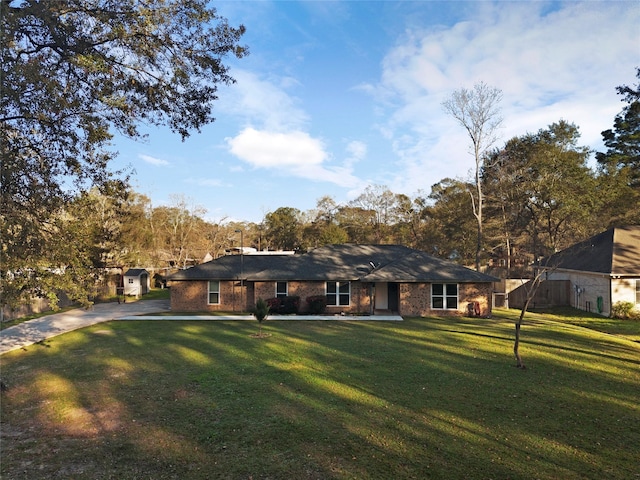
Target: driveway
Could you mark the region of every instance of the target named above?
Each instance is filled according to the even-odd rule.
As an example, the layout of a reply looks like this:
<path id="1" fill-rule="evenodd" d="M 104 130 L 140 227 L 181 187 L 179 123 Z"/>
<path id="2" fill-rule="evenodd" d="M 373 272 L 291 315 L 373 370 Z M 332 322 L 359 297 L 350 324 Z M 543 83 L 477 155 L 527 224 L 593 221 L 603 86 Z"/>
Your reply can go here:
<path id="1" fill-rule="evenodd" d="M 141 300 L 120 304 L 114 302 L 96 304 L 90 309 L 76 309 L 49 315 L 13 326 L 0 331 L 0 354 L 16 349 L 25 347 L 60 334 L 99 323 L 131 316 L 169 311 L 169 300 Z"/>

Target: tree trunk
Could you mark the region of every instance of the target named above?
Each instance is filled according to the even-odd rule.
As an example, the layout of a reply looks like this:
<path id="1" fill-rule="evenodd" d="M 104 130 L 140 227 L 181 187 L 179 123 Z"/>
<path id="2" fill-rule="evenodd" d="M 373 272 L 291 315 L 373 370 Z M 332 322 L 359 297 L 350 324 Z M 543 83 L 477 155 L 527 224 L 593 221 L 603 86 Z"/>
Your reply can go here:
<path id="1" fill-rule="evenodd" d="M 522 326 L 525 314 L 531 301 L 534 297 L 540 282 L 541 276 L 539 272 L 531 282 L 532 283 L 531 287 L 527 292 L 527 296 L 518 320 L 515 325 L 515 338 L 513 351 L 517 362 L 516 367 L 522 369 L 526 369 L 519 352 L 520 334 L 521 326 Z"/>
<path id="2" fill-rule="evenodd" d="M 477 221 L 477 235 L 476 256 L 475 260 L 476 266 L 476 270 L 480 272 L 481 266 L 480 262 L 481 258 L 483 243 L 483 204 L 484 202 L 482 186 L 480 174 L 481 168 L 480 157 L 478 156 L 476 163 L 476 179 L 477 205 L 475 214 Z M 479 152 L 475 154 L 479 156 Z"/>
<path id="3" fill-rule="evenodd" d="M 513 351 L 517 362 L 516 367 L 522 369 L 526 369 L 526 368 L 519 353 L 519 349 L 520 333 L 522 319 L 521 317 L 517 323 L 516 321 L 515 328 L 515 339 Z"/>

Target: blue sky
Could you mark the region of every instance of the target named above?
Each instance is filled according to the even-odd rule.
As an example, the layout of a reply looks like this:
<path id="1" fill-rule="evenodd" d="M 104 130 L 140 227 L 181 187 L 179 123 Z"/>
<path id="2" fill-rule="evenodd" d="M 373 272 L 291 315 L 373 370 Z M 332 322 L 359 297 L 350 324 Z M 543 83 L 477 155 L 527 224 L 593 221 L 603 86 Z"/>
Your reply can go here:
<path id="1" fill-rule="evenodd" d="M 482 81 L 503 91 L 501 106 L 504 121 L 497 147 L 511 137 L 537 131 L 561 119 L 577 124 L 582 134 L 582 144 L 601 150 L 601 131 L 610 128 L 623 105 L 614 87 L 635 84 L 635 70 L 640 64 L 640 3 L 633 1 L 542 2 L 322 1 L 226 1 L 211 3 L 233 25 L 244 24 L 247 29 L 243 42 L 250 47 L 249 57 L 226 60 L 237 83 L 220 89 L 220 99 L 214 109 L 217 120 L 185 141 L 165 129 L 145 129 L 149 136 L 145 143 L 116 138 L 113 146 L 120 154 L 113 166 L 134 168 L 133 188 L 150 197 L 154 206 L 170 204 L 172 195 L 184 195 L 191 204 L 206 208 L 208 221 L 236 220 L 260 222 L 265 214 L 283 206 L 307 211 L 314 208 L 318 199 L 327 194 L 340 204 L 356 198 L 368 185 L 384 185 L 397 194 L 429 193 L 432 185 L 447 177 L 467 178 L 474 162 L 465 133 L 440 107 L 453 91 Z"/>

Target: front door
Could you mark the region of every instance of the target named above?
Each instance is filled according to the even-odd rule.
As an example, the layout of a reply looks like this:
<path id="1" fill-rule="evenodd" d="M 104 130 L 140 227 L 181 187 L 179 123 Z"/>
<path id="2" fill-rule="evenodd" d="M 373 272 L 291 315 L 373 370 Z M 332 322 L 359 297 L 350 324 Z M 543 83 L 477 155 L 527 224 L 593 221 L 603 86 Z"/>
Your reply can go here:
<path id="1" fill-rule="evenodd" d="M 394 312 L 399 312 L 399 287 L 397 283 L 393 283 L 389 282 L 387 287 L 388 303 L 388 309 Z"/>

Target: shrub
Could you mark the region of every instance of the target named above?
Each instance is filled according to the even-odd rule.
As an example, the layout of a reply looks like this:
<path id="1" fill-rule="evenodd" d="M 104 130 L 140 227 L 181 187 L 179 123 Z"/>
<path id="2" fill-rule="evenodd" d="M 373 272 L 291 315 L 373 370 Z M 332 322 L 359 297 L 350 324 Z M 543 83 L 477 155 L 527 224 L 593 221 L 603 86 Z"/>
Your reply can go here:
<path id="1" fill-rule="evenodd" d="M 275 298 L 270 298 L 266 300 L 266 302 L 269 307 L 270 312 L 275 313 L 280 313 L 281 303 L 280 298 L 277 298 L 273 297 Z"/>
<path id="2" fill-rule="evenodd" d="M 636 311 L 633 303 L 629 302 L 621 301 L 614 304 L 612 308 L 612 317 L 620 319 L 632 319 L 640 317 L 640 313 Z"/>
<path id="3" fill-rule="evenodd" d="M 284 297 L 272 298 L 265 300 L 269 306 L 272 313 L 281 314 L 296 314 L 299 312 L 300 302 L 300 298 L 297 296 L 288 296 Z"/>
<path id="4" fill-rule="evenodd" d="M 306 301 L 308 305 L 308 309 L 309 313 L 314 314 L 319 314 L 324 313 L 327 305 L 327 300 L 325 295 L 319 295 L 307 297 Z"/>
<path id="5" fill-rule="evenodd" d="M 299 296 L 287 296 L 281 298 L 281 303 L 280 314 L 296 314 L 299 312 L 300 300 Z"/>

